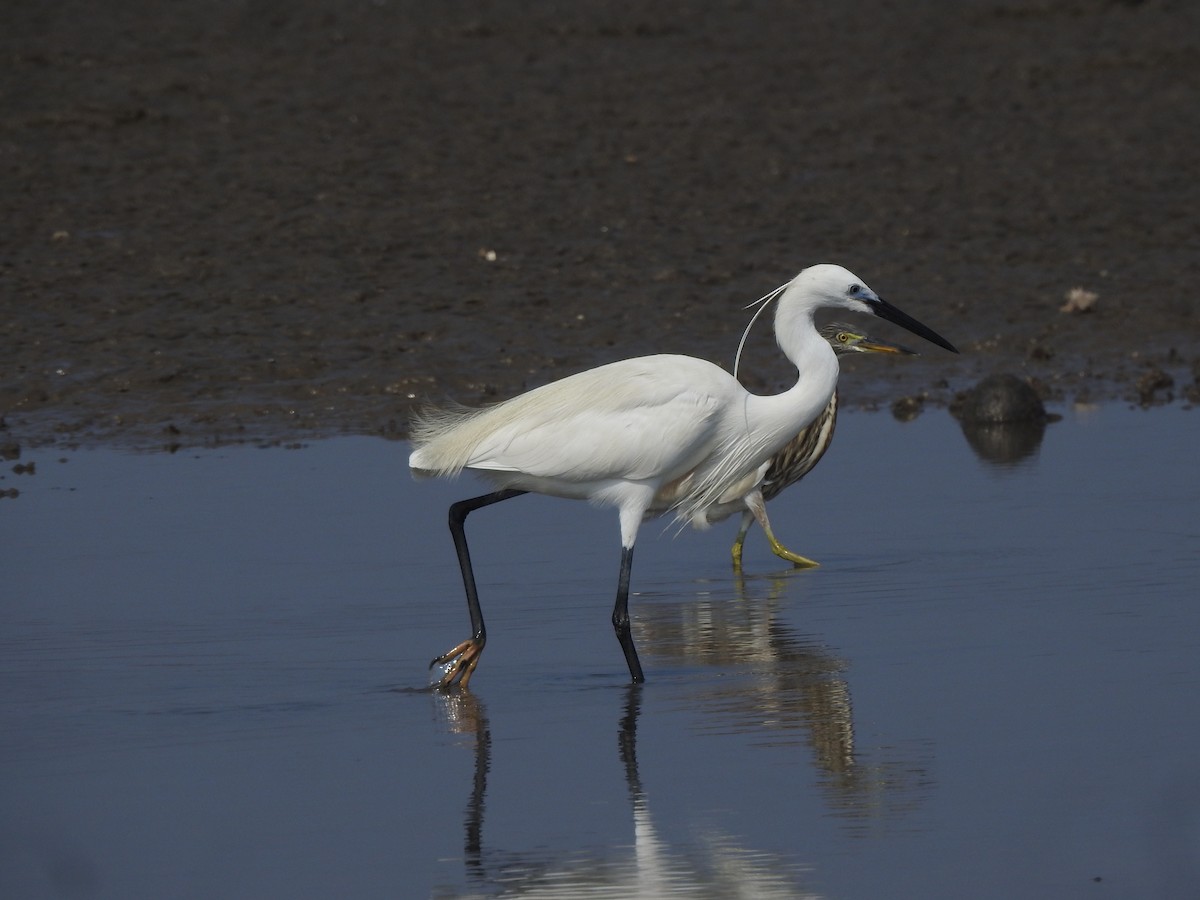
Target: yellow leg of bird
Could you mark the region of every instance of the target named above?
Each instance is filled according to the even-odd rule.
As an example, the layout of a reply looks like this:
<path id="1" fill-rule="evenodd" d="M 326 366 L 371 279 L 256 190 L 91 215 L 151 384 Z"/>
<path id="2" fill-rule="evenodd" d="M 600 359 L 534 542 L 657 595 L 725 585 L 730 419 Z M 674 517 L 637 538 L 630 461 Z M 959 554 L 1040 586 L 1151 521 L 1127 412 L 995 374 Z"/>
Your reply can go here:
<path id="1" fill-rule="evenodd" d="M 749 529 L 754 521 L 754 516 L 748 511 L 743 514 L 740 526 L 731 549 L 734 573 L 741 573 L 742 569 L 742 561 L 744 542 Z"/>
<path id="2" fill-rule="evenodd" d="M 812 568 L 821 565 L 815 561 L 795 553 L 783 546 L 775 536 L 771 527 L 765 508 L 765 503 L 760 492 L 756 491 L 746 498 L 747 506 L 763 530 L 774 554 L 781 558 L 791 562 L 798 568 Z"/>
<path id="3" fill-rule="evenodd" d="M 450 664 L 437 686 L 440 690 L 455 686 L 456 678 L 458 688 L 466 689 L 483 652 L 484 643 L 474 638 L 464 641 L 446 653 L 434 659 L 429 666 Z"/>

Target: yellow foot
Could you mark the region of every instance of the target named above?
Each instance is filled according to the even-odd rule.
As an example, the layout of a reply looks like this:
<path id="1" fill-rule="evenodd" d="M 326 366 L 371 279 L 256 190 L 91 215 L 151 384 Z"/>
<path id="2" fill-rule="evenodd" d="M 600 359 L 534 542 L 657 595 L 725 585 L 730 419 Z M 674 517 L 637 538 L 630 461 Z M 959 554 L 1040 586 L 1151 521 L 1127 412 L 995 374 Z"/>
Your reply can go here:
<path id="1" fill-rule="evenodd" d="M 450 664 L 437 685 L 440 690 L 454 686 L 457 679 L 457 687 L 466 689 L 470 679 L 478 663 L 484 648 L 484 642 L 475 638 L 464 641 L 446 653 L 431 661 L 430 668 L 439 665 Z"/>
<path id="2" fill-rule="evenodd" d="M 789 550 L 781 544 L 777 542 L 772 542 L 772 551 L 781 558 L 793 563 L 796 568 L 814 568 L 819 566 L 819 563 L 808 558 L 804 557 Z"/>
<path id="3" fill-rule="evenodd" d="M 757 520 L 765 535 L 774 554 L 783 559 L 791 562 L 798 568 L 813 568 L 819 566 L 819 563 L 795 553 L 783 546 L 773 533 L 765 508 L 765 504 L 761 492 L 756 489 L 746 499 L 749 515 Z M 735 571 L 740 569 L 741 544 L 744 539 L 745 532 L 749 524 L 749 516 L 744 514 L 741 528 L 733 549 Z"/>

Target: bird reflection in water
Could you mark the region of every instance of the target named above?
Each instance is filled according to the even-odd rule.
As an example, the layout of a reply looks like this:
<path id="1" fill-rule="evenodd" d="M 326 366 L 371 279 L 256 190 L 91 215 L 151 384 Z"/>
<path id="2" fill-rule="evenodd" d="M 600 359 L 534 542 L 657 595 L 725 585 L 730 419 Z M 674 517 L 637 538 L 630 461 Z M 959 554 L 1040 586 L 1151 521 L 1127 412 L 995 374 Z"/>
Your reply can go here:
<path id="1" fill-rule="evenodd" d="M 483 862 L 482 833 L 488 773 L 491 766 L 491 750 L 492 742 L 489 720 L 483 703 L 467 689 L 435 694 L 441 716 L 453 733 L 473 737 L 474 761 L 474 779 L 465 817 L 464 859 L 469 880 L 486 880 Z"/>
<path id="2" fill-rule="evenodd" d="M 659 663 L 720 671 L 720 679 L 690 678 L 679 704 L 696 712 L 706 731 L 751 735 L 754 744 L 766 746 L 796 745 L 810 748 L 831 809 L 858 829 L 871 819 L 896 817 L 920 802 L 931 786 L 922 754 L 906 759 L 893 743 L 889 759 L 875 759 L 874 751 L 860 752 L 856 745 L 851 689 L 845 674 L 849 664 L 815 637 L 798 632 L 782 618 L 785 590 L 795 598 L 806 583 L 800 570 L 786 570 L 773 576 L 735 576 L 733 598 L 712 592 L 679 600 L 644 593 L 639 599 L 638 638 Z"/>
<path id="3" fill-rule="evenodd" d="M 534 854 L 487 849 L 484 838 L 487 781 L 491 764 L 491 731 L 484 704 L 467 690 L 431 694 L 455 733 L 474 735 L 474 779 L 466 808 L 464 853 L 467 888 L 436 890 L 435 898 L 508 896 L 513 897 L 644 897 L 683 896 L 706 898 L 819 900 L 818 895 L 799 887 L 799 866 L 773 854 L 751 850 L 724 836 L 713 836 L 694 846 L 672 847 L 659 836 L 650 813 L 648 795 L 640 776 L 637 757 L 637 731 L 643 688 L 633 683 L 624 689 L 624 705 L 618 726 L 617 748 L 624 772 L 633 822 L 633 849 L 617 847 L 607 859 L 570 854 L 564 860 L 538 859 Z"/>
<path id="4" fill-rule="evenodd" d="M 698 728 L 707 733 L 754 734 L 754 745 L 805 746 L 813 752 L 827 809 L 852 834 L 864 834 L 880 822 L 896 821 L 923 800 L 932 788 L 925 760 L 889 741 L 888 758 L 877 760 L 878 750 L 857 750 L 847 663 L 813 638 L 798 633 L 779 618 L 780 596 L 793 575 L 788 572 L 779 577 L 754 579 L 751 590 L 739 579 L 737 600 L 696 598 L 668 603 L 647 594 L 638 620 L 639 636 L 660 660 L 721 673 L 719 679 L 690 675 L 682 686 L 674 682 L 675 703 L 694 713 Z M 465 887 L 437 891 L 436 897 L 495 896 L 531 897 L 658 896 L 790 898 L 818 896 L 801 887 L 801 866 L 785 857 L 747 848 L 728 835 L 710 835 L 681 846 L 669 844 L 659 835 L 650 812 L 650 795 L 639 772 L 637 732 L 644 687 L 633 683 L 624 689 L 617 731 L 617 749 L 627 787 L 634 843 L 599 853 L 542 853 L 489 847 L 485 827 L 486 794 L 491 766 L 492 734 L 484 702 L 467 689 L 430 694 L 452 731 L 468 737 L 474 753 L 474 773 L 464 819 Z"/>

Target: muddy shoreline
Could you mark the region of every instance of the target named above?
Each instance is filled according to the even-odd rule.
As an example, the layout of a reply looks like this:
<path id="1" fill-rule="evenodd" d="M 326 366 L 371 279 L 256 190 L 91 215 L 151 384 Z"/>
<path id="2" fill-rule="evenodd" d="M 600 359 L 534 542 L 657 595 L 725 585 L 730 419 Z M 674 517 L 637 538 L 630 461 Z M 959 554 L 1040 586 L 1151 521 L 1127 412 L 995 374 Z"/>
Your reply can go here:
<path id="1" fill-rule="evenodd" d="M 855 360 L 841 382 L 847 404 L 885 408 L 902 396 L 944 405 L 984 375 L 1005 370 L 1032 379 L 1048 402 L 1195 403 L 1200 397 L 1200 319 L 1194 294 L 1200 275 L 1200 118 L 1200 62 L 1190 44 L 1200 25 L 1193 3 L 1062 0 L 779 5 L 753 2 L 713 9 L 588 2 L 557 9 L 504 2 L 435 5 L 220 2 L 167 7 L 128 0 L 102 7 L 77 2 L 10 10 L 0 31 L 2 200 L 0 438 L 25 445 L 110 443 L 149 447 L 369 433 L 401 436 L 412 404 L 445 399 L 484 403 L 603 361 L 651 352 L 683 352 L 730 364 L 749 302 L 811 262 L 839 261 L 962 349 L 958 358 L 929 346 L 918 361 Z M 750 387 L 771 391 L 790 374 L 764 328 L 751 347 Z M 1075 287 L 1097 296 L 1086 312 L 1061 310 Z M 880 337 L 906 338 L 880 322 Z"/>

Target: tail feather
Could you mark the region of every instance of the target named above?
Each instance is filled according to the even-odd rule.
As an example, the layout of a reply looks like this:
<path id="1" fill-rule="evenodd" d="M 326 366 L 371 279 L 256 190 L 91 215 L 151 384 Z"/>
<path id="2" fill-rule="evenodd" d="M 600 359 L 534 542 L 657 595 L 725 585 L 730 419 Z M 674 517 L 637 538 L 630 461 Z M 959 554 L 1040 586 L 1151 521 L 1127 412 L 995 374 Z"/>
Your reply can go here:
<path id="1" fill-rule="evenodd" d="M 409 436 L 413 451 L 410 455 L 409 466 L 416 471 L 439 476 L 452 476 L 458 474 L 466 465 L 481 436 L 478 430 L 469 425 L 487 413 L 491 407 L 476 408 L 454 403 L 443 406 L 428 405 L 418 410 L 410 421 Z"/>

